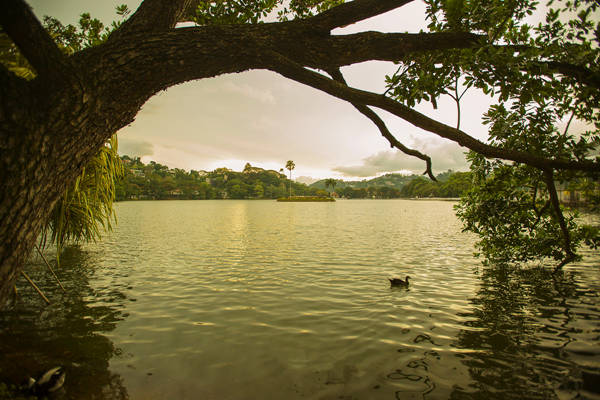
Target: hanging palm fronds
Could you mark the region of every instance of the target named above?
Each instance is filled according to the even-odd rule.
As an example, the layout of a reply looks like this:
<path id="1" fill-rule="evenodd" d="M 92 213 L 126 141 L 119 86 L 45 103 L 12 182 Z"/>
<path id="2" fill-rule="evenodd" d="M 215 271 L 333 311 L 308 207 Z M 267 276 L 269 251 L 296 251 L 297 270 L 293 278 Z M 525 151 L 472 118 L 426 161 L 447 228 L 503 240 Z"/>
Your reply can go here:
<path id="1" fill-rule="evenodd" d="M 111 231 L 112 223 L 117 221 L 113 208 L 113 202 L 115 198 L 115 181 L 121 178 L 123 174 L 123 168 L 117 152 L 118 148 L 118 142 L 115 134 L 91 161 L 87 164 L 82 173 L 67 190 L 55 206 L 42 232 L 43 243 L 49 241 L 56 245 L 58 258 L 64 245 L 69 242 L 78 243 L 96 241 L 101 235 L 102 231 Z"/>

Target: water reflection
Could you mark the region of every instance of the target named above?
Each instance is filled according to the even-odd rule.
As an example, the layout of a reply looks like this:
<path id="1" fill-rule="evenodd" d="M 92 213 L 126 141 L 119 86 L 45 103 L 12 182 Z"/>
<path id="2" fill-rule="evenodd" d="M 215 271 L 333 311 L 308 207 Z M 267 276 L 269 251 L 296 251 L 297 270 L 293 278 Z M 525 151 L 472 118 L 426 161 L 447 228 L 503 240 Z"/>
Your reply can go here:
<path id="1" fill-rule="evenodd" d="M 503 267 L 485 268 L 481 273 L 481 287 L 472 301 L 474 311 L 461 315 L 466 319 L 465 328 L 458 335 L 456 347 L 471 350 L 464 355 L 463 363 L 467 366 L 473 382 L 466 386 L 455 385 L 451 398 L 528 398 L 532 399 L 563 398 L 587 398 L 600 395 L 596 382 L 600 382 L 600 370 L 597 363 L 600 352 L 597 345 L 597 329 L 590 329 L 589 321 L 584 325 L 579 322 L 590 319 L 596 320 L 600 317 L 597 289 L 588 284 L 597 285 L 592 266 L 579 266 L 557 275 L 544 268 L 518 269 Z"/>
<path id="2" fill-rule="evenodd" d="M 0 352 L 3 356 L 0 360 L 0 381 L 19 385 L 30 375 L 34 376 L 56 365 L 66 366 L 67 377 L 64 388 L 53 397 L 59 399 L 127 399 L 128 395 L 120 376 L 108 371 L 109 361 L 112 357 L 120 355 L 120 351 L 106 335 L 115 328 L 116 324 L 126 316 L 121 313 L 126 296 L 118 287 L 101 286 L 92 287 L 89 280 L 95 273 L 94 257 L 76 247 L 67 248 L 61 259 L 63 266 L 58 272 L 68 293 L 63 294 L 49 275 L 40 260 L 34 260 L 26 268 L 28 273 L 52 302 L 48 307 L 24 281 L 18 282 L 19 296 L 11 309 L 0 313 Z"/>
<path id="3" fill-rule="evenodd" d="M 396 399 L 420 398 L 424 399 L 436 389 L 436 385 L 433 378 L 428 372 L 431 359 L 440 360 L 440 355 L 435 351 L 425 351 L 422 357 L 420 356 L 406 363 L 405 367 L 397 370 L 387 375 L 387 379 L 396 383 L 396 388 L 395 395 Z M 422 340 L 427 338 L 418 337 L 414 340 Z"/>

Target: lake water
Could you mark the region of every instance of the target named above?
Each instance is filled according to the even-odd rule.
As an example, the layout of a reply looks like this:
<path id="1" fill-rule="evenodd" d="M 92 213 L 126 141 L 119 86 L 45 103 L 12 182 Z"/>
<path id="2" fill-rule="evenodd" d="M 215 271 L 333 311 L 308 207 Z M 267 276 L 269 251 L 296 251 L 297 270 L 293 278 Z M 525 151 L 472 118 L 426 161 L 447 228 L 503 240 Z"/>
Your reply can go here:
<path id="1" fill-rule="evenodd" d="M 69 293 L 61 294 L 36 256 L 26 268 L 54 303 L 46 307 L 23 281 L 18 284 L 20 296 L 14 309 L 0 314 L 0 381 L 19 382 L 57 364 L 67 368 L 66 388 L 55 397 L 66 399 L 573 399 L 600 399 L 600 254 L 588 251 L 583 261 L 569 266 L 556 278 L 541 268 L 520 271 L 484 267 L 472 256 L 474 237 L 463 232 L 449 201 L 349 200 L 334 203 L 279 203 L 272 201 L 193 201 L 129 202 L 117 204 L 119 226 L 100 243 L 67 249 L 58 273 Z M 410 289 L 390 288 L 387 277 L 411 275 Z"/>

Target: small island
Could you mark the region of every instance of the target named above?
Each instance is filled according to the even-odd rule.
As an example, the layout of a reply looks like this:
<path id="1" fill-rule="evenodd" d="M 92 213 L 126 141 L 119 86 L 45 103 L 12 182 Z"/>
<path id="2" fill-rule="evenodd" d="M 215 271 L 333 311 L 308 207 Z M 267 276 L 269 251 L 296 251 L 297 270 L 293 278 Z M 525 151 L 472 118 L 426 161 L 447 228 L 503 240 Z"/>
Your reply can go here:
<path id="1" fill-rule="evenodd" d="M 278 202 L 335 202 L 335 199 L 331 197 L 309 196 L 293 196 L 289 197 L 282 197 L 277 199 Z"/>

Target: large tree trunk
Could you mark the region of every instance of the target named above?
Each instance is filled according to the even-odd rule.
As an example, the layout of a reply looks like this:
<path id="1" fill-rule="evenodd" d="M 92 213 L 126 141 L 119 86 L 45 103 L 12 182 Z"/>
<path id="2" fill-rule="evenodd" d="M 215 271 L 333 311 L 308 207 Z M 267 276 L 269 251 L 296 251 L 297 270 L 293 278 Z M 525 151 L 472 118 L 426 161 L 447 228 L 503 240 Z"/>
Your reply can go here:
<path id="1" fill-rule="evenodd" d="M 15 79 L 8 85 L 3 86 L 0 122 L 0 303 L 4 304 L 52 208 L 69 184 L 80 173 L 88 158 L 98 147 L 98 140 L 82 140 L 80 133 L 86 117 L 81 103 L 82 93 L 75 79 L 59 81 L 40 78 L 30 83 Z"/>

